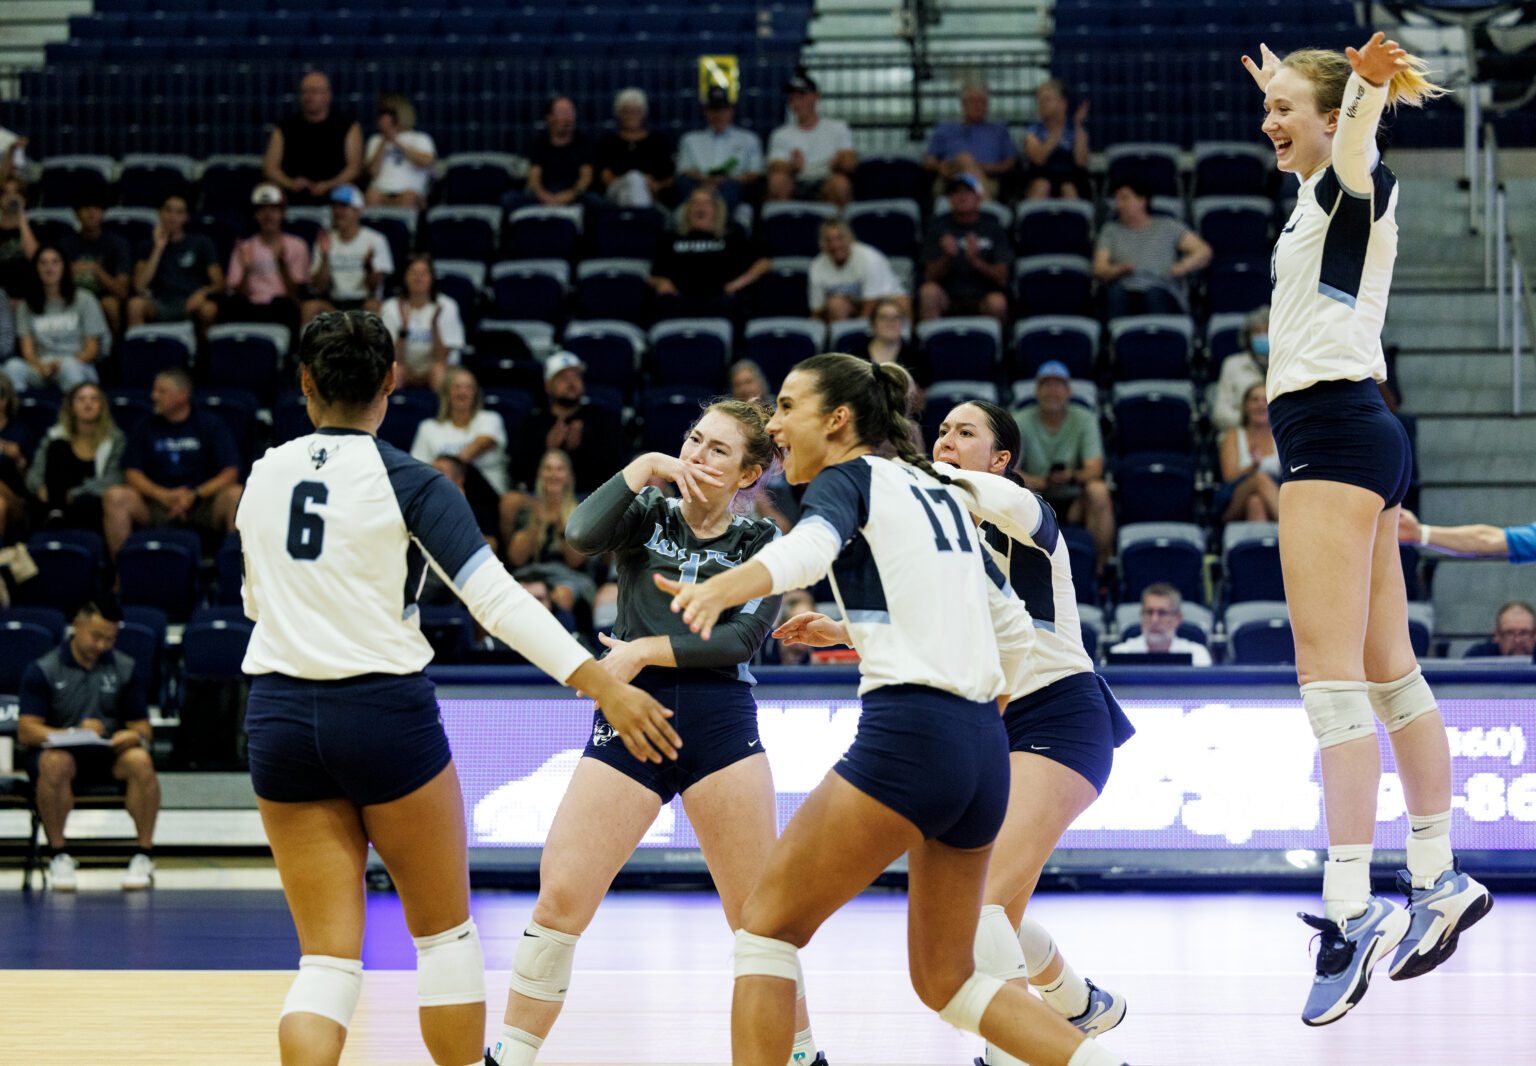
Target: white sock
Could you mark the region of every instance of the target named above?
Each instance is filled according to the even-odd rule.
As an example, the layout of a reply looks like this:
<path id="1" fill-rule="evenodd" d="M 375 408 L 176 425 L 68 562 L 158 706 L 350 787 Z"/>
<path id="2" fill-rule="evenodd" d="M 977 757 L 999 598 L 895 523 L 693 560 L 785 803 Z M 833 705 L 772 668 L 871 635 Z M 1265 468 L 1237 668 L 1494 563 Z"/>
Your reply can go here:
<path id="1" fill-rule="evenodd" d="M 1370 844 L 1330 846 L 1325 867 L 1322 893 L 1325 907 L 1325 917 L 1334 922 L 1341 922 L 1365 912 L 1371 895 L 1370 882 L 1370 865 L 1374 848 Z"/>
<path id="2" fill-rule="evenodd" d="M 1043 1000 L 1061 1015 L 1070 1019 L 1082 1014 L 1089 1006 L 1089 994 L 1086 982 L 1063 959 L 1063 968 L 1057 979 L 1049 985 L 1037 986 Z"/>
<path id="3" fill-rule="evenodd" d="M 1082 1042 L 1068 1061 L 1067 1066 L 1125 1066 L 1123 1059 L 1092 1039 L 1087 1039 Z"/>
<path id="4" fill-rule="evenodd" d="M 1057 949 L 1050 934 L 1043 926 L 1026 915 L 1022 919 L 1016 935 L 1026 963 L 1028 976 L 1032 978 L 1043 972 L 1050 964 L 1057 954 Z"/>
<path id="5" fill-rule="evenodd" d="M 1406 842 L 1407 866 L 1415 887 L 1430 888 L 1444 871 L 1451 869 L 1453 859 L 1449 836 L 1451 812 L 1447 811 L 1432 815 L 1409 815 L 1410 829 Z"/>
<path id="6" fill-rule="evenodd" d="M 503 1024 L 497 1043 L 491 1051 L 491 1059 L 500 1066 L 531 1066 L 535 1062 L 538 1050 L 542 1047 L 543 1039 L 509 1024 Z"/>
<path id="7" fill-rule="evenodd" d="M 818 1051 L 811 1027 L 808 1027 L 795 1033 L 791 1057 L 788 1066 L 812 1066 L 816 1059 Z"/>

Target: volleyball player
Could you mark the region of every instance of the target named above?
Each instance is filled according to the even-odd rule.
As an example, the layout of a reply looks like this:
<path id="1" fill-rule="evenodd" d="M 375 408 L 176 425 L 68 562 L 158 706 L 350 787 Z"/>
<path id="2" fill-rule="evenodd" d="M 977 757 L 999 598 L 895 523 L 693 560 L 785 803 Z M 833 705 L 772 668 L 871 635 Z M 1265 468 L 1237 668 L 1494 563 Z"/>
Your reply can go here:
<path id="1" fill-rule="evenodd" d="M 696 585 L 658 579 L 692 629 L 707 640 L 726 607 L 813 583 L 828 573 L 860 662 L 862 711 L 854 744 L 795 814 L 745 905 L 736 945 L 733 1044 L 734 1066 L 779 1066 L 790 1049 L 798 952 L 822 922 L 904 853 L 909 857 L 909 969 L 918 996 L 945 1020 L 1039 1066 L 1096 1066 L 1120 1061 L 1022 989 L 975 970 L 974 942 L 989 853 L 1008 804 L 1007 736 L 994 699 L 1020 686 L 1033 638 L 1028 616 L 978 542 L 959 497 L 914 447 L 906 411 L 911 381 L 900 367 L 826 353 L 802 362 L 786 377 L 769 430 L 782 449 L 787 479 L 807 486 L 797 527 L 748 562 Z M 895 462 L 874 454 L 883 447 L 895 450 Z"/>
<path id="2" fill-rule="evenodd" d="M 1013 693 L 1004 717 L 1010 745 L 1011 781 L 1008 812 L 993 848 L 976 941 L 976 965 L 985 974 L 1036 985 L 1045 1001 L 1087 1035 L 1096 1036 L 1117 1026 L 1127 1012 L 1124 998 L 1077 975 L 1059 951 L 1047 929 L 1022 913 L 1060 836 L 1097 797 L 1108 778 L 1115 748 L 1135 732 L 1100 677 L 1083 643 L 1068 553 L 1052 509 L 1018 481 L 1012 469 L 1022 445 L 1017 425 L 1007 410 L 983 400 L 956 405 L 942 422 L 932 450 L 937 469 L 968 491 L 958 494 L 977 518 L 982 542 L 1023 601 L 1035 627 L 1034 664 L 1022 690 Z M 843 625 L 808 611 L 788 620 L 773 635 L 781 639 L 823 645 L 847 640 Z M 979 1066 L 1015 1066 L 1020 1060 L 991 1046 Z"/>
<path id="3" fill-rule="evenodd" d="M 1380 338 L 1396 251 L 1397 179 L 1381 161 L 1375 134 L 1385 106 L 1417 105 L 1444 92 L 1426 78 L 1424 63 L 1378 33 L 1359 50 L 1293 52 L 1283 61 L 1261 46 L 1262 65 L 1241 58 L 1264 94 L 1264 132 L 1275 145 L 1277 166 L 1301 179 L 1297 203 L 1274 248 L 1267 394 L 1281 464 L 1280 549 L 1303 704 L 1319 742 L 1329 847 L 1323 882 L 1324 916 L 1301 916 L 1321 937 L 1315 976 L 1301 1019 L 1311 1026 L 1336 1021 L 1364 996 L 1375 961 L 1395 948 L 1388 975 L 1399 980 L 1431 971 L 1454 951 L 1459 933 L 1486 914 L 1492 902 L 1486 889 L 1457 868 L 1450 845 L 1451 795 L 1450 757 L 1444 723 L 1411 649 L 1398 540 L 1399 510 L 1411 476 L 1410 442 L 1378 394 L 1387 373 Z M 1370 893 L 1370 867 L 1380 771 L 1376 719 L 1387 728 L 1408 808 L 1407 867 L 1398 880 L 1408 896 L 1407 910 Z"/>
<path id="4" fill-rule="evenodd" d="M 770 412 L 754 403 L 722 399 L 711 404 L 687 435 L 677 457 L 651 452 L 633 460 L 577 507 L 566 528 L 567 541 L 582 554 L 617 553 L 618 619 L 601 665 L 619 682 L 631 682 L 665 702 L 676 714 L 673 725 L 688 742 L 677 761 L 658 766 L 637 761 L 612 744 L 612 727 L 598 710 L 593 733 L 561 802 L 541 855 L 539 900 L 516 952 L 501 1036 L 487 1058 L 500 1066 L 532 1065 L 563 1004 L 570 982 L 575 947 L 612 882 L 664 805 L 680 794 L 732 930 L 739 929 L 742 903 L 762 872 L 776 836 L 776 794 L 761 743 L 748 663 L 763 642 L 778 613 L 779 596 L 760 596 L 721 622 L 709 642 L 698 638 L 669 607 L 670 597 L 652 582 L 658 576 L 691 584 L 740 565 L 778 537 L 775 523 L 734 513 L 733 504 L 758 484 L 777 456 L 765 426 Z M 801 998 L 791 1066 L 825 1065 L 814 1043 Z M 677 484 L 681 497 L 669 499 L 647 484 L 657 477 Z"/>
<path id="5" fill-rule="evenodd" d="M 283 1066 L 336 1064 L 362 984 L 363 878 L 370 840 L 396 885 L 416 950 L 421 1030 L 435 1063 L 480 1066 L 484 1030 L 483 955 L 470 910 L 462 796 L 431 684 L 421 671 L 433 654 L 416 621 L 415 596 L 428 564 L 460 596 L 483 626 L 551 675 L 592 696 L 636 759 L 674 758 L 679 743 L 657 701 L 606 672 L 506 573 L 480 535 L 464 498 L 441 474 L 375 438 L 393 388 L 394 345 L 380 318 L 360 311 L 318 315 L 300 341 L 301 383 L 316 432 L 273 449 L 255 464 L 237 515 L 245 559 L 244 608 L 256 624 L 242 669 L 253 676 L 246 719 L 250 765 L 259 808 L 303 952 L 278 1025 Z"/>

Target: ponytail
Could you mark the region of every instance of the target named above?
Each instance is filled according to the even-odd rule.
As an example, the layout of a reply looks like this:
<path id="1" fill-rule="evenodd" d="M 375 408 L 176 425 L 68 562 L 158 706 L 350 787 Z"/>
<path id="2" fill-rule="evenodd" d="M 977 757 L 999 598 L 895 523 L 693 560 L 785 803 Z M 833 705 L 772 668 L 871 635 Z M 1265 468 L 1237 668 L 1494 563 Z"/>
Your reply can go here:
<path id="1" fill-rule="evenodd" d="M 1353 70 L 1351 63 L 1342 52 L 1324 49 L 1301 49 L 1287 55 L 1280 65 L 1297 71 L 1312 84 L 1318 111 L 1324 114 L 1342 107 L 1345 86 Z M 1406 59 L 1407 66 L 1394 73 L 1386 88 L 1388 109 L 1394 109 L 1399 104 L 1420 107 L 1429 100 L 1448 94 L 1449 90 L 1429 80 L 1427 61 L 1409 54 Z"/>
<path id="2" fill-rule="evenodd" d="M 796 365 L 793 371 L 808 373 L 815 377 L 823 411 L 830 411 L 841 405 L 848 408 L 856 437 L 860 443 L 882 453 L 893 453 L 899 460 L 919 468 L 946 484 L 951 480 L 936 472 L 929 457 L 922 453 L 916 438 L 916 427 L 909 418 L 914 392 L 913 381 L 903 367 L 896 363 L 878 364 L 846 354 L 827 353 L 814 356 Z"/>
<path id="3" fill-rule="evenodd" d="M 1451 91 L 1430 80 L 1428 64 L 1423 58 L 1409 54 L 1406 59 L 1407 67 L 1394 73 L 1387 86 L 1387 108 L 1395 108 L 1399 103 L 1414 107 L 1422 107 L 1427 101 L 1447 95 Z"/>
<path id="4" fill-rule="evenodd" d="M 914 384 L 908 372 L 897 363 L 872 364 L 877 385 L 873 391 L 881 397 L 885 413 L 883 433 L 871 426 L 870 439 L 868 443 L 889 449 L 901 461 L 918 468 L 943 483 L 950 484 L 951 479 L 934 468 L 931 458 L 922 451 L 918 438 L 918 427 L 909 417 L 914 395 Z"/>

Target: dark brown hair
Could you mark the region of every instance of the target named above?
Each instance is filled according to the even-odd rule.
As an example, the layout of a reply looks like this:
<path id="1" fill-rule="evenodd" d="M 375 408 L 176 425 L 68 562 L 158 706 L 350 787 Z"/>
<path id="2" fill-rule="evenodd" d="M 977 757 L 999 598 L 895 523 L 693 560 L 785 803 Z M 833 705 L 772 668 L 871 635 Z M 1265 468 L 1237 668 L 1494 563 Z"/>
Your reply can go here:
<path id="1" fill-rule="evenodd" d="M 858 441 L 880 452 L 891 452 L 902 461 L 919 468 L 944 483 L 951 480 L 935 471 L 930 458 L 917 447 L 916 428 L 909 417 L 914 392 L 912 379 L 904 368 L 895 363 L 878 364 L 846 354 L 827 353 L 814 356 L 797 364 L 793 370 L 813 374 L 823 410 L 830 411 L 842 405 L 849 409 Z"/>

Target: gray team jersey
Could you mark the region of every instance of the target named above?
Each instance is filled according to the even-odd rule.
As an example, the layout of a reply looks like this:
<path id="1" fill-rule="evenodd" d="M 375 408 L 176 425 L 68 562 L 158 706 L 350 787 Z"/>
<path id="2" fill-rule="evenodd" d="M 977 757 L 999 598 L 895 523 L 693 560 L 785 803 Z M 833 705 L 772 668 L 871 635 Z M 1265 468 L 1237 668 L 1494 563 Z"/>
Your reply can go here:
<path id="1" fill-rule="evenodd" d="M 655 487 L 632 493 L 621 472 L 608 480 L 578 507 L 566 525 L 567 543 L 587 555 L 616 552 L 619 585 L 618 614 L 613 634 L 623 641 L 658 635 L 670 637 L 678 669 L 705 669 L 728 678 L 752 682 L 747 664 L 769 633 L 778 614 L 780 596 L 759 598 L 724 613 L 707 642 L 690 632 L 679 614 L 671 612 L 669 596 L 654 586 L 652 574 L 689 583 L 703 581 L 744 562 L 780 535 L 772 521 L 736 516 L 723 534 L 707 541 L 697 538 L 681 514 L 681 499 L 664 497 Z"/>

